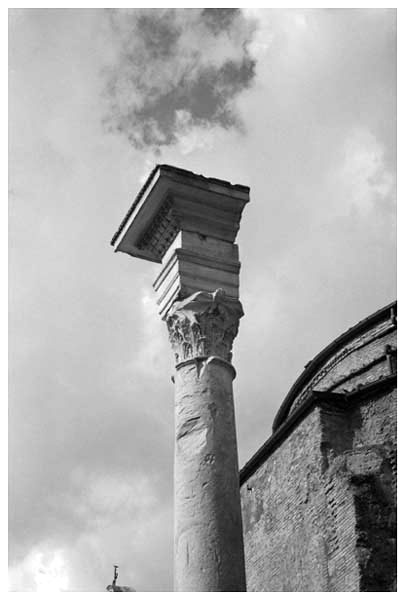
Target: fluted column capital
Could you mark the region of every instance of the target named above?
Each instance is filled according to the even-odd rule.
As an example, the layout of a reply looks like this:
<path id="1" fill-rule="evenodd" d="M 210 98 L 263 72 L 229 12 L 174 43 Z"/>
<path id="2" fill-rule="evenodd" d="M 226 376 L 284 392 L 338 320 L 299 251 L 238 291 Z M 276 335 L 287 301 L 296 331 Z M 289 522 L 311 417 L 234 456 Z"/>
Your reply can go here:
<path id="1" fill-rule="evenodd" d="M 238 332 L 239 321 L 243 314 L 242 306 L 239 300 L 227 297 L 221 288 L 212 293 L 200 291 L 195 293 L 188 297 L 173 304 L 165 320 L 168 326 L 170 342 L 174 352 L 176 364 L 195 358 L 202 358 L 217 357 L 230 363 L 232 359 L 232 348 L 233 342 Z"/>

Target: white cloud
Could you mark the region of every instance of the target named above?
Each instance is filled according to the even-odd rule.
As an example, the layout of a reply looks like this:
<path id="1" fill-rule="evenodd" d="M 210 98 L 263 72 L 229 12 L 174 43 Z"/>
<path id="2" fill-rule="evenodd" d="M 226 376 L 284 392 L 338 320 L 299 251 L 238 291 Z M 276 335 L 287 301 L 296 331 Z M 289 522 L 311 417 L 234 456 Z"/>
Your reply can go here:
<path id="1" fill-rule="evenodd" d="M 307 22 L 306 16 L 302 13 L 295 13 L 293 18 L 294 20 L 295 25 L 296 23 L 297 28 L 302 29 L 306 29 L 308 25 Z"/>
<path id="2" fill-rule="evenodd" d="M 249 52 L 254 58 L 258 60 L 262 59 L 267 52 L 272 43 L 274 35 L 273 28 L 274 30 L 273 19 L 274 15 L 273 12 L 265 9 L 249 8 L 242 8 L 243 14 L 245 14 L 247 18 L 251 18 L 255 19 L 257 28 L 254 35 L 248 44 Z"/>
<path id="3" fill-rule="evenodd" d="M 166 326 L 160 318 L 158 314 L 157 296 L 154 292 L 144 287 L 140 292 L 141 301 L 140 306 L 141 313 L 139 322 L 143 325 L 139 328 L 140 338 L 136 354 L 131 360 L 128 368 L 137 373 L 150 375 L 152 371 L 157 372 L 164 372 L 167 362 L 167 355 L 169 351 L 169 344 L 166 332 Z"/>
<path id="4" fill-rule="evenodd" d="M 383 208 L 387 202 L 391 204 L 395 201 L 395 174 L 388 169 L 385 162 L 384 149 L 383 145 L 367 130 L 357 129 L 350 134 L 344 143 L 342 163 L 338 167 L 335 173 L 335 179 L 332 174 L 331 184 L 338 182 L 341 196 L 337 213 L 346 214 L 353 208 L 357 211 L 367 214 L 376 209 Z"/>
<path id="5" fill-rule="evenodd" d="M 187 155 L 198 149 L 212 149 L 215 144 L 219 142 L 222 132 L 221 127 L 203 126 L 194 125 L 191 114 L 187 111 L 183 110 L 177 110 L 176 115 L 177 143 L 179 152 L 183 155 Z"/>
<path id="6" fill-rule="evenodd" d="M 155 165 L 155 162 L 152 156 L 147 156 L 144 161 L 144 164 L 140 171 L 140 174 L 138 178 L 138 181 L 141 186 L 144 184 L 147 178 Z"/>
<path id="7" fill-rule="evenodd" d="M 67 567 L 62 550 L 46 551 L 42 551 L 34 548 L 18 565 L 10 568 L 9 573 L 9 591 L 53 592 L 57 592 L 68 591 L 69 585 L 69 579 L 67 571 Z"/>
<path id="8" fill-rule="evenodd" d="M 127 522 L 129 518 L 133 521 L 140 521 L 148 511 L 154 508 L 157 502 L 157 497 L 150 479 L 141 474 L 135 472 L 130 474 L 121 472 L 115 473 L 90 473 L 79 467 L 72 473 L 72 492 L 71 505 L 74 511 L 88 524 L 103 521 L 109 522 L 111 520 L 118 522 L 122 521 Z"/>

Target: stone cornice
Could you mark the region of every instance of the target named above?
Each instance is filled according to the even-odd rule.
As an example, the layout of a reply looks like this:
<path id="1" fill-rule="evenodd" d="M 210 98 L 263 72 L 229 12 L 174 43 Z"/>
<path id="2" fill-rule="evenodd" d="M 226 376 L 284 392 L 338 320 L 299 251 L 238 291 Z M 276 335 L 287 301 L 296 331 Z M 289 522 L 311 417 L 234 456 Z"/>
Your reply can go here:
<path id="1" fill-rule="evenodd" d="M 219 289 L 212 293 L 206 292 L 198 292 L 185 299 L 174 303 L 165 319 L 169 330 L 169 338 L 174 352 L 176 364 L 196 358 L 216 356 L 230 363 L 232 359 L 232 345 L 238 331 L 239 320 L 243 315 L 242 304 L 237 300 L 229 298 Z"/>
<path id="2" fill-rule="evenodd" d="M 239 224 L 244 206 L 249 200 L 249 188 L 245 186 L 233 185 L 228 182 L 212 178 L 208 178 L 166 165 L 158 165 L 151 173 L 111 241 L 115 251 L 125 252 L 133 256 L 160 263 L 178 231 L 185 230 L 233 243 L 239 229 Z"/>
<path id="3" fill-rule="evenodd" d="M 126 227 L 135 210 L 148 190 L 153 184 L 155 177 L 159 172 L 163 173 L 164 172 L 179 176 L 186 177 L 194 181 L 198 181 L 203 184 L 215 184 L 228 189 L 245 193 L 249 193 L 249 188 L 250 187 L 238 184 L 232 184 L 228 181 L 210 177 L 210 178 L 195 174 L 190 171 L 169 165 L 165 164 L 157 164 L 151 172 L 130 207 L 110 243 L 114 246 L 118 238 Z"/>

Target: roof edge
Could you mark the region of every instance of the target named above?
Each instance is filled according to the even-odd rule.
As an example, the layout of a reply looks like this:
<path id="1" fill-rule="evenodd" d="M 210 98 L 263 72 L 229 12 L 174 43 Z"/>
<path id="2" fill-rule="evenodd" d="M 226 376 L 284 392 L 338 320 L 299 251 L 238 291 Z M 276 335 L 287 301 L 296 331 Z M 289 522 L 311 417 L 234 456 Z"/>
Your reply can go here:
<path id="1" fill-rule="evenodd" d="M 161 166 L 162 165 L 156 164 L 139 191 L 131 205 L 120 224 L 117 230 L 110 241 L 110 245 L 114 246 L 117 239 L 123 230 L 134 210 L 152 181 L 156 173 Z"/>
<path id="2" fill-rule="evenodd" d="M 298 393 L 324 363 L 341 347 L 375 323 L 390 318 L 392 309 L 396 313 L 397 301 L 395 300 L 357 323 L 335 339 L 316 355 L 312 360 L 308 362 L 303 371 L 290 389 L 277 412 L 273 422 L 273 432 L 276 431 L 287 417 L 290 409 Z"/>

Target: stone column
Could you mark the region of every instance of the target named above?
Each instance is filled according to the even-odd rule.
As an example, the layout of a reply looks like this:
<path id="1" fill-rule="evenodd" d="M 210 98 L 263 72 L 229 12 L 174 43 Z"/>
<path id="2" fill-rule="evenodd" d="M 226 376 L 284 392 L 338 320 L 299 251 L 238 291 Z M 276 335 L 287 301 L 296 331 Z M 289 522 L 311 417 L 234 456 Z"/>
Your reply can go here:
<path id="1" fill-rule="evenodd" d="M 249 188 L 220 180 L 208 178 L 166 165 L 156 166 L 112 239 L 114 250 L 162 264 L 162 268 L 154 283 L 158 298 L 159 312 L 168 327 L 170 340 L 175 356 L 175 581 L 176 591 L 245 591 L 245 576 L 237 451 L 232 383 L 236 373 L 231 363 L 233 343 L 243 311 L 239 298 L 239 269 L 238 248 L 235 241 L 243 208 L 249 200 Z"/>
<path id="2" fill-rule="evenodd" d="M 245 577 L 237 452 L 232 383 L 236 371 L 231 364 L 231 348 L 238 329 L 239 320 L 243 313 L 240 302 L 227 300 L 222 289 L 214 293 L 198 292 L 188 298 L 173 305 L 166 320 L 176 361 L 175 388 L 175 590 L 180 591 L 245 591 Z"/>

